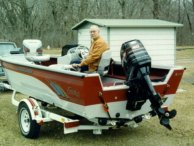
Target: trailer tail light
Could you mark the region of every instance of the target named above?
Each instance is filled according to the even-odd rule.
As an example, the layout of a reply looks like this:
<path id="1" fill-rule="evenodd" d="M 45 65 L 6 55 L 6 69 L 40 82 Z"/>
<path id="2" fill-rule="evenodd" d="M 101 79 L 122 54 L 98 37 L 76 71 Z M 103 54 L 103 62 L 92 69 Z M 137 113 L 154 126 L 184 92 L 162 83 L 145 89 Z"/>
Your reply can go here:
<path id="1" fill-rule="evenodd" d="M 64 125 L 65 128 L 71 128 L 76 127 L 80 125 L 79 121 L 74 121 L 70 122 L 65 122 Z"/>

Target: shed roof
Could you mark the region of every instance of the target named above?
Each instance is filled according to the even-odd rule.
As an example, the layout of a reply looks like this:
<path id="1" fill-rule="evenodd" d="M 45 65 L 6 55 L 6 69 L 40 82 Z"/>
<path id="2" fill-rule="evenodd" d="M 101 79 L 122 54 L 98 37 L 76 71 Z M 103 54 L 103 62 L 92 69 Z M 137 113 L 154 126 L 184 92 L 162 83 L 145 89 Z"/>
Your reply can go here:
<path id="1" fill-rule="evenodd" d="M 92 23 L 100 26 L 111 27 L 181 27 L 184 25 L 182 24 L 176 23 L 162 20 L 154 19 L 85 19 L 83 20 L 72 27 L 72 30 L 76 30 L 80 27 L 87 23 Z"/>

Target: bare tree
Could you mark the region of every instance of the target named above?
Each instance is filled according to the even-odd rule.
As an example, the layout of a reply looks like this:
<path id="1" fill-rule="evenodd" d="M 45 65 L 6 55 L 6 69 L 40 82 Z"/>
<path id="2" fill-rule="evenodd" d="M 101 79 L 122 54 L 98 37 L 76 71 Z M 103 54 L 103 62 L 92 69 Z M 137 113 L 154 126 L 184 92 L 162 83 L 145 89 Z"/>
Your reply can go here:
<path id="1" fill-rule="evenodd" d="M 159 19 L 159 0 L 153 0 L 153 18 L 155 19 Z"/>
<path id="2" fill-rule="evenodd" d="M 121 18 L 124 19 L 125 19 L 125 8 L 126 10 L 125 4 L 126 4 L 125 0 L 118 0 L 118 2 L 121 8 Z"/>
<path id="3" fill-rule="evenodd" d="M 178 29 L 178 40 L 181 40 L 177 43 L 194 44 L 192 35 L 194 22 L 194 0 L 126 0 L 58 0 L 0 0 L 0 38 L 8 38 L 20 43 L 23 39 L 28 38 L 38 38 L 42 40 L 44 45 L 51 45 L 51 47 L 60 47 L 67 43 L 76 41 L 76 32 L 71 30 L 71 27 L 82 20 L 86 18 L 104 18 L 111 19 L 109 18 L 135 19 L 152 18 L 157 19 L 161 19 L 184 23 L 184 27 L 182 29 Z M 184 33 L 188 34 L 187 37 L 182 38 Z"/>
<path id="4" fill-rule="evenodd" d="M 185 0 L 183 2 L 184 8 L 188 22 L 190 31 L 192 32 L 192 25 L 191 20 L 187 7 L 187 1 Z"/>

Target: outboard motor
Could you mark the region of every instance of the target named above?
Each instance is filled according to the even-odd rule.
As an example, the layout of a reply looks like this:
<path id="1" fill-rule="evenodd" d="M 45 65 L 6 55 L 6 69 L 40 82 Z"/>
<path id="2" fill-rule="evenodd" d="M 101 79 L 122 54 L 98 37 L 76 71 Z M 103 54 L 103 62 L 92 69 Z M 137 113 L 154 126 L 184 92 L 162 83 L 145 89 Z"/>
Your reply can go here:
<path id="1" fill-rule="evenodd" d="M 134 40 L 123 43 L 120 52 L 122 67 L 124 68 L 126 76 L 126 83 L 129 87 L 128 95 L 127 96 L 128 100 L 126 108 L 129 110 L 133 111 L 141 109 L 142 106 L 148 99 L 151 103 L 151 109 L 152 107 L 154 113 L 157 114 L 160 120 L 160 124 L 171 130 L 170 122 L 169 119 L 174 117 L 176 114 L 176 110 L 174 110 L 167 112 L 162 109 L 161 106 L 163 103 L 159 94 L 157 93 L 152 85 L 151 81 L 149 77 L 151 65 L 151 59 L 149 55 L 143 45 L 139 40 Z"/>

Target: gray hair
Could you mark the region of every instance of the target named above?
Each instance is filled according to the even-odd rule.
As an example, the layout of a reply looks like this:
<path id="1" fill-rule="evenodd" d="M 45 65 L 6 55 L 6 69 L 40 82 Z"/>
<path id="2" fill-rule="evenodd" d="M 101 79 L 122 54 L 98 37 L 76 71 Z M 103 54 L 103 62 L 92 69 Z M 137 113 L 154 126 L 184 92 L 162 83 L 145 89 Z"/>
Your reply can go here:
<path id="1" fill-rule="evenodd" d="M 96 25 L 91 25 L 90 30 L 93 29 L 98 31 L 99 32 L 100 32 L 100 28 Z"/>

